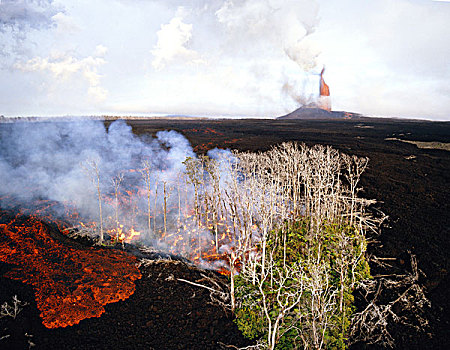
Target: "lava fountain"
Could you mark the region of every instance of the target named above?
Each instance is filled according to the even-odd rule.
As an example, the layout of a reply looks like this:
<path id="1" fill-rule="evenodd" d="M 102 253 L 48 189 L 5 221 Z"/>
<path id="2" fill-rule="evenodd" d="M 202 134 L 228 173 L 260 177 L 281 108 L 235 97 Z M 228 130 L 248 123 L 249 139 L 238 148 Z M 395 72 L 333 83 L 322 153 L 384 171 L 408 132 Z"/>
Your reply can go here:
<path id="1" fill-rule="evenodd" d="M 325 71 L 325 67 L 324 66 L 320 74 L 320 85 L 319 90 L 320 88 L 319 107 L 322 109 L 329 111 L 331 111 L 330 92 L 329 86 L 325 83 L 323 76 L 323 75 Z"/>

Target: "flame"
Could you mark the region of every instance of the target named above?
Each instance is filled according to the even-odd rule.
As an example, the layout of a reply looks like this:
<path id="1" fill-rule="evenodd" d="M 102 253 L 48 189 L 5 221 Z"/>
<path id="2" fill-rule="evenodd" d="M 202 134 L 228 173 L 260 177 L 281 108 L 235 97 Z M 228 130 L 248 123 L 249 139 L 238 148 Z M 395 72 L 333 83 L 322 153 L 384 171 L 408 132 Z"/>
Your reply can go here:
<path id="1" fill-rule="evenodd" d="M 124 230 L 124 225 L 120 223 L 117 227 L 106 231 L 109 236 L 111 237 L 111 241 L 113 242 L 126 243 L 130 243 L 138 238 L 141 234 L 138 230 L 137 232 L 132 226 L 128 231 Z M 84 226 L 86 225 L 80 222 L 80 226 Z"/>
<path id="2" fill-rule="evenodd" d="M 124 239 L 126 243 L 129 243 L 134 240 L 138 238 L 136 237 L 139 237 L 141 233 L 137 231 L 136 231 L 132 228 L 131 227 L 129 235 L 125 238 Z"/>
<path id="3" fill-rule="evenodd" d="M 204 207 L 201 217 L 196 211 L 193 206 L 188 204 L 187 199 L 180 199 L 173 201 L 163 208 L 161 204 L 156 205 L 156 196 L 162 202 L 163 193 L 160 189 L 157 193 L 154 187 L 150 190 L 139 182 L 124 181 L 118 192 L 102 194 L 102 200 L 109 208 L 108 217 L 103 219 L 103 226 L 106 239 L 110 238 L 112 243 L 131 243 L 139 239 L 151 239 L 151 244 L 169 253 L 182 256 L 204 267 L 213 268 L 224 274 L 229 274 L 229 254 L 233 249 L 235 229 L 222 213 L 215 213 Z M 35 203 L 29 203 L 25 205 L 28 209 L 21 209 L 24 214 L 33 215 L 41 221 L 52 223 L 56 223 L 63 233 L 69 232 L 66 222 L 70 222 L 71 227 L 79 228 L 83 232 L 94 235 L 99 233 L 99 223 L 92 221 L 81 221 L 79 216 L 69 203 L 60 203 L 42 200 Z M 51 212 L 61 212 L 61 210 L 55 211 L 54 205 L 63 205 L 65 216 L 61 222 L 51 217 Z M 152 197 L 151 216 L 146 207 L 139 207 L 136 203 L 148 196 Z M 163 215 L 167 209 L 167 224 Z M 127 172 L 140 173 L 129 168 Z M 184 180 L 179 181 L 183 184 Z"/>
<path id="4" fill-rule="evenodd" d="M 0 252 L 0 261 L 17 266 L 5 274 L 5 277 L 21 281 L 33 286 L 37 303 L 43 323 L 48 328 L 64 327 L 74 325 L 87 318 L 98 317 L 105 312 L 104 305 L 126 299 L 134 293 L 135 289 L 134 281 L 142 277 L 136 266 L 136 258 L 117 251 L 80 246 L 76 248 L 62 244 L 54 239 L 50 234 L 50 229 L 34 216 L 29 217 L 18 213 L 14 218 L 4 211 L 0 211 Z"/>

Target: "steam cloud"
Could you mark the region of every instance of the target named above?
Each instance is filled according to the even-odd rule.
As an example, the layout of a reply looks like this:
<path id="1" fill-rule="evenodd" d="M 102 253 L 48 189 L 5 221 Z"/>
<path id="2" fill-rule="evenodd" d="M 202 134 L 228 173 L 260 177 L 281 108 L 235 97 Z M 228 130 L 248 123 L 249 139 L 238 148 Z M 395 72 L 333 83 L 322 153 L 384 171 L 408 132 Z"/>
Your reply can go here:
<path id="1" fill-rule="evenodd" d="M 295 103 L 305 105 L 317 98 L 317 93 L 311 93 L 312 76 L 310 73 L 315 69 L 320 51 L 316 44 L 310 38 L 319 22 L 318 17 L 319 5 L 314 1 L 284 1 L 278 2 L 263 0 L 253 0 L 236 2 L 226 1 L 216 13 L 217 18 L 227 29 L 228 43 L 240 52 L 251 49 L 255 52 L 261 52 L 266 57 L 268 52 L 278 52 L 279 58 L 274 54 L 270 56 L 253 71 L 257 74 L 261 74 L 260 70 L 267 72 L 275 61 L 286 58 L 297 65 L 295 69 L 287 63 L 282 64 L 287 69 L 277 73 L 281 86 L 280 90 L 282 95 L 289 96 Z"/>
<path id="2" fill-rule="evenodd" d="M 0 71 L 0 79 L 8 83 L 0 97 L 3 107 L 2 114 L 9 116 L 26 115 L 48 115 L 145 114 L 158 113 L 204 115 L 242 115 L 273 116 L 297 106 L 303 86 L 303 81 L 315 68 L 319 50 L 310 38 L 318 23 L 318 6 L 315 0 L 237 0 L 197 0 L 186 3 L 174 0 L 163 1 L 101 0 L 91 4 L 69 0 L 59 1 L 0 1 L 0 47 L 5 54 L 0 56 L 0 65 L 6 69 Z M 109 51 L 102 53 L 94 52 L 96 47 L 107 47 Z M 292 92 L 282 89 L 286 82 L 293 87 Z M 107 21 L 98 21 L 105 13 L 109 13 Z M 30 97 L 23 102 L 23 90 Z M 110 22 L 121 24 L 110 29 Z M 127 51 L 122 50 L 126 42 Z"/>

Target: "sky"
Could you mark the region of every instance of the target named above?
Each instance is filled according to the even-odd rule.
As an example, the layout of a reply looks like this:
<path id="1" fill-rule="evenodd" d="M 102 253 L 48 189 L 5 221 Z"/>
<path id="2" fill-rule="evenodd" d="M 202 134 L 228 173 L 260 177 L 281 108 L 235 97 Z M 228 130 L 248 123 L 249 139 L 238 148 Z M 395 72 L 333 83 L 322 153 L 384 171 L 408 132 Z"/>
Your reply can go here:
<path id="1" fill-rule="evenodd" d="M 450 120 L 450 1 L 412 0 L 188 0 L 0 0 L 0 116 L 130 115 L 181 115 L 260 117 L 276 117 L 315 101 L 318 96 L 320 72 L 325 66 L 324 79 L 330 87 L 332 108 L 369 115 L 440 120 Z"/>

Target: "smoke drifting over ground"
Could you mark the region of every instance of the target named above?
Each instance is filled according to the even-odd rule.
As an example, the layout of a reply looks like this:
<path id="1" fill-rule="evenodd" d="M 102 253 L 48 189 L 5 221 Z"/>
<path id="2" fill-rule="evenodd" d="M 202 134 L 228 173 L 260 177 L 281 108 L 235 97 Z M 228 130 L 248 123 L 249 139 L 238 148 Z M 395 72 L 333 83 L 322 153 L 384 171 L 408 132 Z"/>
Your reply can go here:
<path id="1" fill-rule="evenodd" d="M 101 121 L 85 120 L 80 121 L 21 123 L 3 124 L 0 133 L 0 208 L 21 210 L 25 214 L 36 216 L 46 221 L 61 223 L 73 233 L 80 235 L 87 234 L 112 243 L 128 243 L 138 241 L 155 249 L 184 256 L 202 265 L 219 269 L 225 265 L 225 255 L 230 246 L 231 238 L 230 220 L 225 215 L 226 209 L 218 210 L 220 195 L 229 190 L 230 183 L 236 184 L 236 174 L 232 167 L 235 157 L 227 150 L 211 150 L 208 154 L 210 158 L 198 159 L 185 136 L 173 131 L 160 131 L 153 137 L 138 137 L 133 134 L 131 127 L 122 121 L 115 121 L 107 129 Z M 221 160 L 208 162 L 215 158 Z M 236 212 L 240 216 L 245 214 Z"/>
<path id="2" fill-rule="evenodd" d="M 114 190 L 112 180 L 122 174 L 123 180 L 119 187 L 120 197 L 126 196 L 130 202 L 132 193 L 127 195 L 124 191 L 136 190 L 137 186 L 142 185 L 143 179 L 139 171 L 143 166 L 142 161 L 147 161 L 150 167 L 151 182 L 167 183 L 172 186 L 178 173 L 182 171 L 184 159 L 195 156 L 187 140 L 181 135 L 172 131 L 157 132 L 156 138 L 141 139 L 133 135 L 130 127 L 121 121 L 113 122 L 107 131 L 101 121 L 81 121 L 79 122 L 45 123 L 14 123 L 2 126 L 0 140 L 1 151 L 0 156 L 0 194 L 12 196 L 22 201 L 29 202 L 41 199 L 61 202 L 73 206 L 83 218 L 90 220 L 98 220 L 98 201 L 94 184 L 96 180 L 96 174 L 91 171 L 90 166 L 93 162 L 98 166 L 101 193 L 110 205 L 104 205 L 104 218 L 111 217 L 115 204 L 111 195 Z"/>

